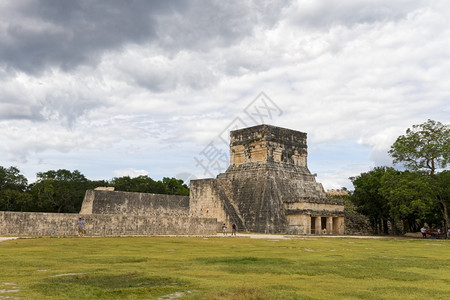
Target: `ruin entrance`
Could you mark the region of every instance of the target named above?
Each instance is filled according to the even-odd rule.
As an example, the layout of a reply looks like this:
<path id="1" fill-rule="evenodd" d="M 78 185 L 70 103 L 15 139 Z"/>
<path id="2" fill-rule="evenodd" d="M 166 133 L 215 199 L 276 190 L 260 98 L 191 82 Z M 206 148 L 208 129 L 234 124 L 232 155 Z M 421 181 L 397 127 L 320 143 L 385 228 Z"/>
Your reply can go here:
<path id="1" fill-rule="evenodd" d="M 316 230 L 315 226 L 316 222 L 316 217 L 311 217 L 311 234 L 316 234 Z"/>
<path id="2" fill-rule="evenodd" d="M 320 228 L 323 233 L 324 228 L 325 229 L 327 229 L 327 218 L 325 217 L 321 217 L 321 228 Z"/>

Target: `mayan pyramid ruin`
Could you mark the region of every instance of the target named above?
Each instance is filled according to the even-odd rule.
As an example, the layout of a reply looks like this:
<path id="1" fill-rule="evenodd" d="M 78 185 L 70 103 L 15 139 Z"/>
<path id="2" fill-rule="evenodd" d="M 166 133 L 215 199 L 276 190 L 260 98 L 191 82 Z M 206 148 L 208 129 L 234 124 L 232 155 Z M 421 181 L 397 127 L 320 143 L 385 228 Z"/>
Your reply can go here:
<path id="1" fill-rule="evenodd" d="M 313 234 L 344 234 L 344 205 L 340 201 L 328 199 L 322 185 L 315 180 L 315 175 L 310 172 L 307 166 L 307 133 L 266 125 L 260 125 L 230 132 L 230 165 L 225 173 L 221 173 L 214 179 L 191 180 L 190 211 L 191 216 L 207 218 L 217 218 L 218 223 L 236 223 L 240 231 L 264 233 Z"/>

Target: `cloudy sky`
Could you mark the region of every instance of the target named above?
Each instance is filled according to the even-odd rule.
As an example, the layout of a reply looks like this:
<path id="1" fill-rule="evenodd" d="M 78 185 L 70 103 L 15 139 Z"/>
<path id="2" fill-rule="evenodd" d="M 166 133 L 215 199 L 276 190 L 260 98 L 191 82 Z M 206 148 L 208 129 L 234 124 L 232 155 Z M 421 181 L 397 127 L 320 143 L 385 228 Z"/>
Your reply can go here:
<path id="1" fill-rule="evenodd" d="M 391 165 L 392 160 L 387 154 L 389 147 L 407 128 L 430 119 L 449 124 L 450 117 L 450 5 L 447 1 L 393 0 L 368 1 L 364 0 L 233 1 L 113 1 L 6 0 L 0 2 L 0 166 L 15 166 L 33 183 L 36 173 L 60 169 L 77 170 L 92 180 L 126 176 L 147 175 L 155 179 L 166 177 L 210 177 L 224 171 L 228 148 L 225 139 L 230 129 L 264 123 L 308 132 L 308 167 L 326 189 L 352 187 L 348 178 L 382 165 Z"/>

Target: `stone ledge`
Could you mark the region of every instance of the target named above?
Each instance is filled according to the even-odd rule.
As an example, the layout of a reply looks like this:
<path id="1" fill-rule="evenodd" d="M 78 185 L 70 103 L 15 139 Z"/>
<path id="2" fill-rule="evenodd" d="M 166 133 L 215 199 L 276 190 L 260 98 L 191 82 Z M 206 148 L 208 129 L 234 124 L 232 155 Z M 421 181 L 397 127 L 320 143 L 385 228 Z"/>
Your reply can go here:
<path id="1" fill-rule="evenodd" d="M 285 215 L 301 215 L 320 216 L 324 217 L 328 216 L 339 217 L 344 217 L 345 213 L 342 211 L 333 211 L 321 210 L 301 209 L 287 209 L 285 213 L 287 214 Z"/>
<path id="2" fill-rule="evenodd" d="M 305 202 L 308 203 L 325 204 L 340 205 L 344 205 L 344 201 L 334 199 L 324 198 L 317 198 L 310 197 L 306 198 L 288 199 L 283 199 L 283 203 L 301 203 Z"/>

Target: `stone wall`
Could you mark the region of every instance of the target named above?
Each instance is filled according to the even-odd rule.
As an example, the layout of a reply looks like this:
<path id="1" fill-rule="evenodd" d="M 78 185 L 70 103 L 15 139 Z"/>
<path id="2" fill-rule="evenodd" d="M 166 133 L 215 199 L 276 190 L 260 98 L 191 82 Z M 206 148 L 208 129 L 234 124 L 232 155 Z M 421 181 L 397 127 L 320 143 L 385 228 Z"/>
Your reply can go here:
<path id="1" fill-rule="evenodd" d="M 90 214 L 86 215 L 80 214 L 38 213 L 26 212 L 10 212 L 0 211 L 0 236 L 72 236 L 77 234 L 76 222 L 80 216 L 85 220 L 87 235 L 94 236 L 144 235 L 159 235 L 216 234 L 217 228 L 217 223 L 216 219 L 180 217 L 166 214 L 155 217 L 132 215 L 104 214 Z"/>
<path id="2" fill-rule="evenodd" d="M 80 214 L 121 214 L 143 216 L 155 216 L 163 214 L 169 214 L 172 216 L 187 217 L 189 213 L 189 196 L 183 196 L 159 194 L 142 193 L 99 190 L 87 190 L 85 195 Z"/>
<path id="3" fill-rule="evenodd" d="M 204 179 L 200 180 L 190 180 L 190 193 L 191 197 L 190 202 L 190 215 L 193 216 L 203 218 L 210 218 L 212 217 L 217 218 L 218 222 L 221 223 L 226 222 L 226 215 L 224 206 L 218 194 L 217 181 L 214 179 Z"/>

